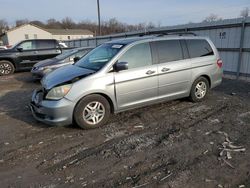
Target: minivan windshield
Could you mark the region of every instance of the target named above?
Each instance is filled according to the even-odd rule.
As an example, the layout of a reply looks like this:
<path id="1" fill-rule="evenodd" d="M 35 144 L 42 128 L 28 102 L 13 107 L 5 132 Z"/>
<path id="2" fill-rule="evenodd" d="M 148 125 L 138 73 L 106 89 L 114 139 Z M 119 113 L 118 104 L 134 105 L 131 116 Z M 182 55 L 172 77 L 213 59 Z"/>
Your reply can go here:
<path id="1" fill-rule="evenodd" d="M 110 43 L 105 43 L 107 44 L 103 44 L 96 48 L 91 51 L 77 62 L 75 65 L 80 67 L 89 69 L 97 71 L 99 70 L 109 62 L 124 46 L 125 45 Z"/>

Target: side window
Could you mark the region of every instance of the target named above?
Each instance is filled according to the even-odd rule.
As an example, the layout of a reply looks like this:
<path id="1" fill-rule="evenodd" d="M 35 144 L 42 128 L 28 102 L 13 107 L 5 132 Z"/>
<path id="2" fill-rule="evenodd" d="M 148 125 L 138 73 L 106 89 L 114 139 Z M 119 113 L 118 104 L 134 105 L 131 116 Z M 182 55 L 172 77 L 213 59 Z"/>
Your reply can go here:
<path id="1" fill-rule="evenodd" d="M 75 54 L 70 56 L 64 59 L 68 60 L 66 61 L 74 61 L 72 60 L 76 57 Z"/>
<path id="2" fill-rule="evenodd" d="M 154 42 L 156 46 L 158 52 L 159 62 L 159 63 L 163 63 L 168 62 L 182 60 L 183 58 L 182 50 L 181 45 L 179 40 L 166 40 L 164 41 L 160 41 Z"/>
<path id="3" fill-rule="evenodd" d="M 151 49 L 149 43 L 142 43 L 144 44 L 139 44 L 132 47 L 122 55 L 122 56 L 119 60 L 119 62 L 128 62 L 128 69 L 129 69 L 151 65 L 152 63 Z"/>
<path id="4" fill-rule="evenodd" d="M 193 39 L 195 40 L 186 40 L 189 52 L 190 58 L 201 57 L 212 55 L 214 55 L 214 53 L 211 47 L 207 41 L 205 40 L 199 40 Z"/>
<path id="5" fill-rule="evenodd" d="M 24 50 L 32 50 L 36 48 L 34 41 L 24 41 L 26 42 L 22 42 L 18 47 L 18 48 L 22 48 Z"/>
<path id="6" fill-rule="evenodd" d="M 75 57 L 80 57 L 80 58 L 84 56 L 87 52 L 87 50 L 82 50 L 84 51 L 80 51 L 75 54 Z"/>
<path id="7" fill-rule="evenodd" d="M 116 50 L 105 48 L 100 48 L 100 50 L 98 50 L 95 54 L 91 54 L 89 57 L 89 61 L 94 63 L 97 62 L 108 62 L 111 58 L 112 57 Z"/>
<path id="8" fill-rule="evenodd" d="M 186 43 L 187 42 L 183 39 L 184 40 L 180 40 L 181 45 L 183 53 L 183 58 L 185 59 L 189 59 L 189 55 L 188 50 Z"/>
<path id="9" fill-rule="evenodd" d="M 37 49 L 51 49 L 56 48 L 56 44 L 55 41 L 51 40 L 43 40 L 45 41 L 41 40 L 37 40 L 39 41 L 36 41 L 37 45 Z"/>

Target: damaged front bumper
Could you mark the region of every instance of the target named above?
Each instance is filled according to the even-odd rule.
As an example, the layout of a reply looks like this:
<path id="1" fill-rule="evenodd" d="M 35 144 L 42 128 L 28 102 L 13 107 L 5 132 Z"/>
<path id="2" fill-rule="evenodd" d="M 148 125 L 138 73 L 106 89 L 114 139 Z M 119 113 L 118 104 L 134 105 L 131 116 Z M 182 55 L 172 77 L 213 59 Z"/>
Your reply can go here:
<path id="1" fill-rule="evenodd" d="M 65 98 L 63 98 L 59 100 L 53 101 L 55 100 L 45 100 L 45 98 L 43 90 L 36 90 L 33 92 L 32 99 L 30 105 L 30 107 L 33 117 L 39 121 L 43 122 L 50 125 L 61 126 L 69 125 L 72 124 L 73 113 L 75 104 L 71 101 Z"/>

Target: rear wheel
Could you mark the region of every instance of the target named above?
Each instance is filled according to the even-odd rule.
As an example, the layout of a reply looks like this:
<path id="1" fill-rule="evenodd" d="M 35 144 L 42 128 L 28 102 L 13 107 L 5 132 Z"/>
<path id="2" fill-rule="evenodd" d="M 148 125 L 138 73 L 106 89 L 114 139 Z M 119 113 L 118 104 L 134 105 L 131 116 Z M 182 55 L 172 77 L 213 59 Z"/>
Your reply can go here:
<path id="1" fill-rule="evenodd" d="M 77 105 L 74 112 L 74 119 L 77 125 L 84 129 L 91 129 L 99 127 L 105 124 L 107 121 L 110 115 L 110 105 L 108 101 L 104 97 L 100 95 L 94 94 L 95 95 L 90 95 L 83 98 Z"/>
<path id="2" fill-rule="evenodd" d="M 208 80 L 204 77 L 199 77 L 199 78 L 195 80 L 192 86 L 190 94 L 190 100 L 194 102 L 199 102 L 203 100 L 206 96 L 209 90 L 209 84 Z"/>
<path id="3" fill-rule="evenodd" d="M 3 60 L 5 61 L 0 61 L 0 75 L 6 75 L 13 74 L 15 70 L 15 68 L 13 64 L 11 62 L 7 61 Z"/>

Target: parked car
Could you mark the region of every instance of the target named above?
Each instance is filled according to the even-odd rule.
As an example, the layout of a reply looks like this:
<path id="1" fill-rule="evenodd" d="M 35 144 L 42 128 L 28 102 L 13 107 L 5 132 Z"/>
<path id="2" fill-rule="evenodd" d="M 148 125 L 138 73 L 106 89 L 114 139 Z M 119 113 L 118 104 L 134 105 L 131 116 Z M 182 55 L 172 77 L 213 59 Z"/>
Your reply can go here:
<path id="1" fill-rule="evenodd" d="M 41 79 L 44 75 L 49 73 L 54 70 L 58 68 L 66 65 L 75 63 L 77 61 L 81 58 L 87 53 L 94 48 L 92 47 L 80 47 L 82 48 L 77 48 L 64 51 L 63 53 L 51 59 L 44 60 L 39 62 L 34 65 L 31 71 L 32 74 L 34 78 L 39 79 Z"/>
<path id="2" fill-rule="evenodd" d="M 68 48 L 68 46 L 63 42 L 59 42 L 60 47 L 63 48 Z"/>
<path id="3" fill-rule="evenodd" d="M 52 58 L 58 55 L 62 52 L 61 48 L 57 40 L 51 39 L 34 39 L 32 40 L 26 40 L 19 43 L 15 45 L 9 49 L 3 50 L 0 51 L 0 75 L 6 75 L 14 73 L 15 71 L 31 69 L 33 65 L 39 61 L 50 58 Z"/>
<path id="4" fill-rule="evenodd" d="M 8 48 L 5 46 L 0 46 L 0 50 L 6 50 Z"/>
<path id="5" fill-rule="evenodd" d="M 181 36 L 177 35 L 176 36 L 142 37 L 126 39 L 104 43 L 90 52 L 75 64 L 65 66 L 56 70 L 44 77 L 41 90 L 35 90 L 32 97 L 31 108 L 33 114 L 36 119 L 43 122 L 54 125 L 67 125 L 74 122 L 84 129 L 95 128 L 104 124 L 108 119 L 111 113 L 115 113 L 151 104 L 185 97 L 189 97 L 192 101 L 197 102 L 202 101 L 206 96 L 209 90 L 220 84 L 222 80 L 222 61 L 216 48 L 212 42 L 206 37 L 191 36 L 185 35 Z"/>

